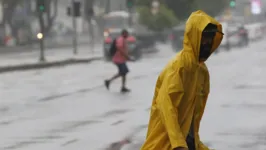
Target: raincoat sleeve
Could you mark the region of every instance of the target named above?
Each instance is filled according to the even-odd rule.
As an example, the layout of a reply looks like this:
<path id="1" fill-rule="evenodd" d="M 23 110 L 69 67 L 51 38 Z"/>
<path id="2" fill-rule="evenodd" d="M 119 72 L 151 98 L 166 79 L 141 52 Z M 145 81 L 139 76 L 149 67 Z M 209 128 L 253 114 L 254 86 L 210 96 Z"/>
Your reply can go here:
<path id="1" fill-rule="evenodd" d="M 209 74 L 208 70 L 205 70 L 205 80 L 204 78 L 205 82 L 204 80 L 205 85 L 204 83 L 203 94 L 202 102 L 201 106 L 202 105 L 199 114 L 200 112 L 199 122 L 200 122 L 203 116 L 204 112 L 208 97 L 210 89 Z M 197 126 L 197 131 L 199 131 L 199 126 Z"/>
<path id="2" fill-rule="evenodd" d="M 203 106 L 201 111 L 200 112 L 200 117 L 199 119 L 201 120 L 203 116 L 206 104 L 210 90 L 210 79 L 209 72 L 205 64 L 204 69 L 204 77 L 205 75 L 204 81 L 205 79 L 204 84 L 205 82 L 204 86 L 204 90 L 203 88 L 204 93 L 203 98 Z M 199 146 L 201 150 L 209 150 L 209 148 L 200 141 Z M 197 131 L 199 131 L 199 125 L 197 128 Z"/>
<path id="3" fill-rule="evenodd" d="M 199 145 L 200 149 L 201 150 L 211 150 L 200 141 Z"/>
<path id="4" fill-rule="evenodd" d="M 179 147 L 182 147 L 187 148 L 186 140 L 180 128 L 179 122 L 178 111 L 178 107 L 181 100 L 184 95 L 182 73 L 183 75 L 182 69 L 179 69 L 175 71 L 174 69 L 169 69 L 165 75 L 163 80 L 164 80 L 160 89 L 157 99 L 157 104 L 162 122 L 164 125 L 170 140 L 171 145 L 172 149 Z"/>

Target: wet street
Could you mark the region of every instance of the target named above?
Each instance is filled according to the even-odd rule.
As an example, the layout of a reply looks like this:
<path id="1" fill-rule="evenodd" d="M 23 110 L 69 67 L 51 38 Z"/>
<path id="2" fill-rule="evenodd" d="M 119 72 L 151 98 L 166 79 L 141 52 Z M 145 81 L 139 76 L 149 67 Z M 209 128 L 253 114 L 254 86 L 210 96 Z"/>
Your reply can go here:
<path id="1" fill-rule="evenodd" d="M 138 62 L 129 63 L 130 71 L 128 85 L 133 91 L 128 94 L 120 94 L 120 79 L 111 85 L 111 90 L 107 91 L 103 85 L 103 80 L 113 75 L 116 71 L 116 67 L 109 63 L 98 61 L 85 65 L 77 65 L 60 68 L 0 74 L 0 150 L 105 150 L 111 143 L 129 138 L 130 142 L 124 145 L 120 150 L 138 150 L 145 137 L 152 97 L 157 76 L 169 59 L 173 56 L 170 47 L 161 44 L 159 54 L 149 55 Z M 265 99 L 266 95 L 266 44 L 262 41 L 255 42 L 248 47 L 243 49 L 234 48 L 229 52 L 224 51 L 212 56 L 207 62 L 211 77 L 211 91 L 200 129 L 201 140 L 212 148 L 219 150 L 266 150 L 266 103 Z"/>

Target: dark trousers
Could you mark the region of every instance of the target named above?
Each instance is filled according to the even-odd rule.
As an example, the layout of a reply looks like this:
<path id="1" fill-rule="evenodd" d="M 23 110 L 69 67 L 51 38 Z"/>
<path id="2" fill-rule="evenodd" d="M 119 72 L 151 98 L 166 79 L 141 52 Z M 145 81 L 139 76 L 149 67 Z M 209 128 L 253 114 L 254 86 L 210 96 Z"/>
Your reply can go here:
<path id="1" fill-rule="evenodd" d="M 189 149 L 190 150 L 196 150 L 195 143 L 195 139 L 189 135 L 188 135 L 186 139 L 187 145 Z"/>
<path id="2" fill-rule="evenodd" d="M 118 68 L 119 75 L 124 76 L 129 72 L 129 70 L 126 63 L 116 63 L 116 65 Z"/>

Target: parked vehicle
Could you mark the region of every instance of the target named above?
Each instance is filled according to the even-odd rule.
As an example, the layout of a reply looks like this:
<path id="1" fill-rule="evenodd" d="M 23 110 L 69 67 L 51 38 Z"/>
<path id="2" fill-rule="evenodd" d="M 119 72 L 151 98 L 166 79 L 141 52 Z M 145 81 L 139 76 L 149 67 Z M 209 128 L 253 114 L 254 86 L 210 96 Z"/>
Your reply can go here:
<path id="1" fill-rule="evenodd" d="M 239 47 L 241 47 L 248 46 L 249 42 L 249 38 L 247 29 L 243 26 L 240 26 L 238 30 L 238 35 L 240 36 L 240 40 Z"/>
<path id="2" fill-rule="evenodd" d="M 222 23 L 223 27 L 224 36 L 221 44 L 220 47 L 226 49 L 226 50 L 230 50 L 233 47 L 242 47 L 244 43 L 244 45 L 248 44 L 248 30 L 241 24 L 233 23 L 235 24 L 226 23 Z M 220 50 L 221 50 L 220 48 L 217 52 Z"/>
<path id="3" fill-rule="evenodd" d="M 179 25 L 181 26 L 174 27 L 170 33 L 169 35 L 169 39 L 173 50 L 174 51 L 176 52 L 181 50 L 183 46 L 183 41 L 184 35 L 185 25 Z"/>

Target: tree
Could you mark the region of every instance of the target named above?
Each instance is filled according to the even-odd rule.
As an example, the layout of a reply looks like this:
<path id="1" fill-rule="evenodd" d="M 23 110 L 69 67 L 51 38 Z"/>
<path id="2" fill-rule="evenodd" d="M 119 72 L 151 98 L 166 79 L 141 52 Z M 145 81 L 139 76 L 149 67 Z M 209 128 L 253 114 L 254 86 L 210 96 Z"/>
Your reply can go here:
<path id="1" fill-rule="evenodd" d="M 5 27 L 5 25 L 9 25 L 10 29 L 11 27 L 11 32 L 13 36 L 17 39 L 18 37 L 18 30 L 15 23 L 13 21 L 13 14 L 15 10 L 18 5 L 19 3 L 20 5 L 21 0 L 1 0 L 2 8 L 3 8 L 2 11 L 2 19 L 0 23 L 0 27 Z"/>
<path id="2" fill-rule="evenodd" d="M 153 1 L 154 0 L 136 0 L 136 5 L 141 6 L 145 6 L 150 7 Z M 162 4 L 164 4 L 164 1 L 166 0 L 156 0 Z"/>
<path id="3" fill-rule="evenodd" d="M 212 16 L 215 16 L 225 9 L 224 8 L 228 5 L 228 0 L 158 0 L 161 4 L 165 4 L 166 6 L 167 7 L 173 11 L 176 17 L 180 20 L 186 20 L 191 13 L 192 12 L 196 10 L 200 9 L 204 11 Z M 137 0 L 137 4 L 141 6 L 145 6 L 150 7 L 152 0 Z"/>
<path id="4" fill-rule="evenodd" d="M 138 10 L 140 17 L 139 19 L 140 23 L 144 25 L 150 29 L 154 31 L 158 31 L 159 32 L 164 30 L 165 29 L 170 28 L 174 26 L 178 23 L 178 19 L 175 16 L 172 10 L 168 9 L 165 5 L 161 5 L 159 10 L 158 14 L 154 15 L 151 13 L 151 11 L 150 7 L 144 6 L 140 7 Z"/>
<path id="5" fill-rule="evenodd" d="M 198 0 L 164 0 L 165 5 L 168 7 L 169 7 L 169 9 L 173 10 L 174 13 L 178 19 L 183 20 L 187 19 L 188 17 L 194 9 L 193 9 L 195 5 L 195 3 L 194 2 Z M 209 0 L 211 1 L 213 0 Z"/>
<path id="6" fill-rule="evenodd" d="M 0 23 L 1 26 L 4 26 L 6 24 L 10 24 L 11 27 L 12 25 L 12 16 L 14 11 L 16 7 L 19 3 L 20 2 L 22 1 L 19 0 L 1 0 L 1 3 L 3 7 L 2 12 L 3 16 L 1 17 L 3 17 Z"/>
<path id="7" fill-rule="evenodd" d="M 193 9 L 197 10 L 195 9 L 200 9 L 204 11 L 210 15 L 214 17 L 222 12 L 228 5 L 228 0 L 198 0 L 194 3 L 195 8 Z"/>
<path id="8" fill-rule="evenodd" d="M 44 29 L 45 34 L 46 33 L 49 33 L 54 23 L 54 22 L 56 19 L 58 11 L 58 0 L 47 0 L 45 1 L 46 3 L 46 17 L 47 23 Z M 52 11 L 51 7 L 52 9 L 52 4 L 54 9 Z M 53 11 L 53 14 L 52 12 Z"/>
<path id="9" fill-rule="evenodd" d="M 195 3 L 193 2 L 197 0 L 158 0 L 161 4 L 165 5 L 167 8 L 171 9 L 176 17 L 180 20 L 184 20 L 189 16 L 192 11 L 195 4 Z M 152 0 L 137 0 L 137 5 L 142 6 L 150 7 L 152 2 Z"/>
<path id="10" fill-rule="evenodd" d="M 94 34 L 93 30 L 94 30 L 93 26 L 92 21 L 94 14 L 93 6 L 94 4 L 94 0 L 84 0 L 84 6 L 85 18 L 88 23 L 90 35 L 92 40 L 93 41 L 91 41 L 93 45 L 94 40 L 93 42 L 94 38 Z"/>

